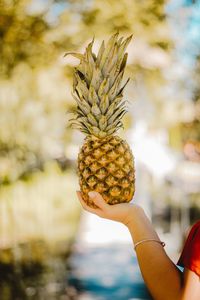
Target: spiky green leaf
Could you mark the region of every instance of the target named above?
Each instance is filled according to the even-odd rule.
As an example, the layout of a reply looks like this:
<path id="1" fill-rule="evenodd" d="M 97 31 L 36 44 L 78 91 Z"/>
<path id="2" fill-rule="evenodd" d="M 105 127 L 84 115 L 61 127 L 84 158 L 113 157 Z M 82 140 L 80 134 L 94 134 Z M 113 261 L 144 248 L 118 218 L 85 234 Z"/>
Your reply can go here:
<path id="1" fill-rule="evenodd" d="M 98 91 L 98 95 L 101 100 L 101 98 L 102 96 L 106 94 L 107 94 L 107 93 L 109 89 L 109 78 L 104 78 L 104 79 L 101 83 Z"/>
<path id="2" fill-rule="evenodd" d="M 109 99 L 107 94 L 104 94 L 101 99 L 100 104 L 100 109 L 103 115 L 104 114 L 107 112 L 107 111 L 109 107 Z"/>
<path id="3" fill-rule="evenodd" d="M 119 47 L 118 57 L 119 55 L 119 57 L 125 53 L 127 47 L 131 40 L 133 35 L 131 35 L 125 39 L 121 44 Z"/>
<path id="4" fill-rule="evenodd" d="M 98 126 L 98 123 L 95 118 L 93 114 L 89 113 L 87 116 L 87 118 L 90 124 L 94 126 Z"/>
<path id="5" fill-rule="evenodd" d="M 99 126 L 100 130 L 104 131 L 107 126 L 107 118 L 106 117 L 102 115 L 99 120 Z"/>
<path id="6" fill-rule="evenodd" d="M 115 61 L 117 60 L 117 56 L 115 55 L 117 50 L 117 44 L 115 43 L 112 48 L 108 54 L 106 58 L 106 60 L 103 66 L 102 70 L 102 74 L 105 76 L 107 76 L 111 65 L 113 65 L 115 59 Z"/>
<path id="7" fill-rule="evenodd" d="M 64 54 L 64 58 L 65 57 L 69 55 L 71 55 L 76 58 L 81 60 L 82 58 L 83 60 L 83 54 L 78 53 L 74 52 L 68 52 Z"/>
<path id="8" fill-rule="evenodd" d="M 96 62 L 96 66 L 98 66 L 99 68 L 101 60 L 104 52 L 105 50 L 105 46 L 104 39 L 100 47 L 97 57 Z"/>
<path id="9" fill-rule="evenodd" d="M 112 101 L 116 96 L 119 92 L 123 76 L 123 73 L 125 72 L 121 71 L 116 78 L 115 83 L 114 81 L 113 85 L 110 90 L 108 94 L 109 100 L 111 103 Z"/>
<path id="10" fill-rule="evenodd" d="M 98 91 L 102 81 L 103 81 L 103 77 L 101 71 L 98 67 L 95 67 L 93 71 L 92 80 L 91 79 L 91 84 L 95 89 L 95 90 L 98 94 Z"/>
<path id="11" fill-rule="evenodd" d="M 78 105 L 78 106 L 85 115 L 89 114 L 91 110 L 90 105 L 83 99 L 79 100 L 81 99 L 77 98 L 74 94 L 72 94 L 73 98 L 74 98 Z"/>
<path id="12" fill-rule="evenodd" d="M 101 115 L 101 112 L 99 107 L 95 102 L 92 106 L 91 111 L 93 115 L 93 116 L 98 117 Z"/>
<path id="13" fill-rule="evenodd" d="M 123 126 L 122 122 L 118 120 L 115 121 L 111 124 L 106 127 L 106 131 L 111 130 L 109 129 L 115 128 L 120 126 L 121 128 Z"/>
<path id="14" fill-rule="evenodd" d="M 91 105 L 93 105 L 95 103 L 99 103 L 99 99 L 97 94 L 92 84 L 90 84 L 89 92 L 88 96 L 88 100 Z"/>
<path id="15" fill-rule="evenodd" d="M 122 94 L 124 89 L 128 83 L 130 79 L 129 77 L 127 80 L 120 90 L 119 90 L 117 95 L 118 95 Z"/>
<path id="16" fill-rule="evenodd" d="M 108 122 L 109 126 L 111 124 L 116 120 L 120 120 L 127 112 L 123 107 L 122 108 L 118 110 L 109 118 Z"/>
<path id="17" fill-rule="evenodd" d="M 119 34 L 118 32 L 116 33 L 115 34 L 111 36 L 106 45 L 105 50 L 102 57 L 100 64 L 100 68 L 102 69 L 105 63 L 109 56 L 110 52 L 112 52 L 112 48 L 113 48 L 117 40 L 117 38 Z"/>

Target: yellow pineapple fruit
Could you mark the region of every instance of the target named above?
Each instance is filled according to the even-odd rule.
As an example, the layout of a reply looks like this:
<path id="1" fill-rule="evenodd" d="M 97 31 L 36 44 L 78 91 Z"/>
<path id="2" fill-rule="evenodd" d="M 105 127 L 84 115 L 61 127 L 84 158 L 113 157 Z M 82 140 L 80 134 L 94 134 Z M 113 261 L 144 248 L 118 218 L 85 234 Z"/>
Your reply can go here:
<path id="1" fill-rule="evenodd" d="M 126 112 L 125 101 L 123 101 L 123 91 L 129 80 L 122 86 L 122 80 L 128 55 L 125 51 L 132 37 L 118 39 L 118 32 L 109 39 L 106 45 L 103 40 L 97 55 L 92 52 L 92 48 L 94 39 L 88 45 L 84 54 L 74 53 L 66 53 L 66 55 L 70 54 L 81 60 L 80 63 L 74 70 L 73 91 L 73 96 L 77 104 L 76 116 L 71 121 L 71 125 L 86 134 L 85 141 L 78 155 L 78 165 L 79 181 L 83 199 L 90 207 L 95 207 L 88 196 L 88 192 L 93 190 L 99 192 L 103 197 L 107 203 L 112 204 L 123 202 L 130 202 L 134 194 L 135 188 L 135 180 L 134 159 L 130 148 L 126 141 L 116 135 L 117 130 L 123 126 L 121 120 Z"/>

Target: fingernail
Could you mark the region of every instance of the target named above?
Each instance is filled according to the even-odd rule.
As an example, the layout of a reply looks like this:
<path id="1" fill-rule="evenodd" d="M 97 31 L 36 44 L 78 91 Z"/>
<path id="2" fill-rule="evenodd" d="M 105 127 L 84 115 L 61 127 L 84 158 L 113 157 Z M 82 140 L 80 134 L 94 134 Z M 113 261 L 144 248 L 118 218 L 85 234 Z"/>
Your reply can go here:
<path id="1" fill-rule="evenodd" d="M 96 192 L 92 191 L 91 191 L 88 193 L 89 197 L 94 198 L 96 196 Z"/>

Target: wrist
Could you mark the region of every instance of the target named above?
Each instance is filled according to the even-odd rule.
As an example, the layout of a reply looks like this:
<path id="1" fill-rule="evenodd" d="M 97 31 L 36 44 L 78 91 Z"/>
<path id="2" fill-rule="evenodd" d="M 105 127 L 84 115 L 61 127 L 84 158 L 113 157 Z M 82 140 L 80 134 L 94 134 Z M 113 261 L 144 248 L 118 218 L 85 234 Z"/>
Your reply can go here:
<path id="1" fill-rule="evenodd" d="M 140 205 L 133 204 L 130 208 L 127 218 L 125 219 L 124 226 L 125 224 L 128 229 L 129 229 L 133 226 L 136 221 L 136 219 L 140 218 L 140 216 L 144 213 L 142 207 L 138 206 Z"/>

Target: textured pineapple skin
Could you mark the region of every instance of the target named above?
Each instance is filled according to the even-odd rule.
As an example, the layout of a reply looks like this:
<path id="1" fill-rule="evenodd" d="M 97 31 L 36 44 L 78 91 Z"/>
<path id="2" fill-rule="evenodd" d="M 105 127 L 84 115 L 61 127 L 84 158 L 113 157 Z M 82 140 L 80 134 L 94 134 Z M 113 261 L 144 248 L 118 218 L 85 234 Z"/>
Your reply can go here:
<path id="1" fill-rule="evenodd" d="M 135 179 L 134 158 L 130 148 L 126 141 L 115 135 L 116 136 L 108 136 L 102 139 L 98 139 L 91 136 L 85 138 L 85 142 L 80 150 L 78 157 L 78 166 L 79 182 L 83 199 L 89 206 L 96 207 L 88 196 L 88 191 L 95 191 L 99 192 L 107 203 L 112 205 L 118 203 L 129 202 L 131 201 L 135 191 Z"/>

